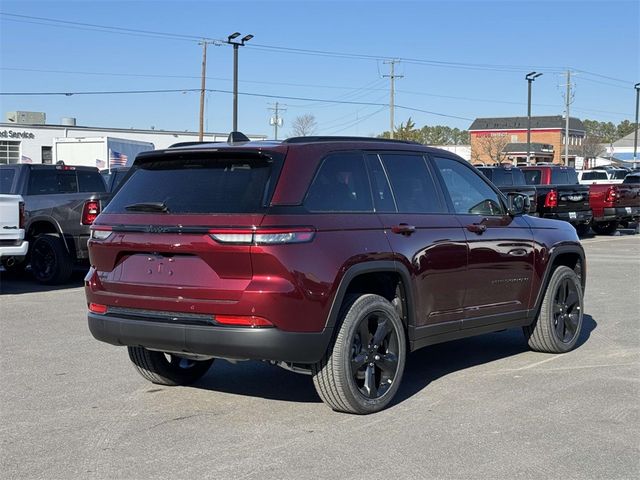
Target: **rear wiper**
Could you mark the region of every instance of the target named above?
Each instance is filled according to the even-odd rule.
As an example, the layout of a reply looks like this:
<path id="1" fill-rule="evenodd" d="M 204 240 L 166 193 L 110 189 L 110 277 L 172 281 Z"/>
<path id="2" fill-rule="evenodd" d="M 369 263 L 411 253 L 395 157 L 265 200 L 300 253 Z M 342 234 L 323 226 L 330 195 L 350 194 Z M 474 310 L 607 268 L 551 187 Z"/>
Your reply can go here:
<path id="1" fill-rule="evenodd" d="M 132 211 L 148 212 L 152 212 L 169 213 L 169 210 L 167 206 L 164 202 L 144 202 L 142 203 L 138 203 L 125 206 L 125 210 Z"/>

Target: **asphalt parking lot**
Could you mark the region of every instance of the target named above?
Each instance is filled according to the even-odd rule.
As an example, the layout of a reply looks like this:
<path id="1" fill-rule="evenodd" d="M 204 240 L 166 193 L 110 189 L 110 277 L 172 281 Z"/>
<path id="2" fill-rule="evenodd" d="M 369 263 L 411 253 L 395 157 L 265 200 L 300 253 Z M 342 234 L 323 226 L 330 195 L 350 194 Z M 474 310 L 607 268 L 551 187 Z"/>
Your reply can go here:
<path id="1" fill-rule="evenodd" d="M 366 417 L 334 413 L 319 401 L 310 379 L 260 362 L 218 362 L 195 387 L 162 387 L 145 382 L 132 368 L 125 350 L 94 341 L 87 328 L 81 272 L 66 288 L 45 289 L 30 282 L 1 277 L 0 308 L 0 453 L 2 478 L 89 478 L 214 478 L 218 479 L 383 478 L 639 478 L 640 470 L 640 234 L 584 239 L 588 260 L 585 325 L 577 350 L 561 356 L 530 352 L 519 329 L 433 346 L 410 355 L 402 387 L 391 409 Z"/>

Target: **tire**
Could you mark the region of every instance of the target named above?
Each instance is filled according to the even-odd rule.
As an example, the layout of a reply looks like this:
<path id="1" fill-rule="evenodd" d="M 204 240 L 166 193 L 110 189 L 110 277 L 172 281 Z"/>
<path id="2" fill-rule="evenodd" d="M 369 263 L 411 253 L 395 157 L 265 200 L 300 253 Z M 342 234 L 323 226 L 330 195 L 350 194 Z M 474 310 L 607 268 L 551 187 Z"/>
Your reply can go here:
<path id="1" fill-rule="evenodd" d="M 593 231 L 597 234 L 604 235 L 609 235 L 614 234 L 618 227 L 618 221 L 610 221 L 608 222 L 594 222 L 592 226 Z"/>
<path id="2" fill-rule="evenodd" d="M 589 224 L 577 224 L 579 225 L 575 225 L 575 228 L 577 235 L 581 237 L 586 235 L 589 231 L 591 227 Z"/>
<path id="3" fill-rule="evenodd" d="M 52 285 L 64 283 L 69 280 L 73 269 L 73 259 L 69 254 L 64 243 L 60 237 L 54 234 L 43 234 L 36 238 L 30 251 L 31 261 L 31 269 L 35 278 L 39 283 Z"/>
<path id="4" fill-rule="evenodd" d="M 166 353 L 148 350 L 142 347 L 128 347 L 128 351 L 130 359 L 139 374 L 147 380 L 153 383 L 167 386 L 188 385 L 193 383 L 205 375 L 213 363 L 214 359 L 199 361 L 189 359 Z"/>
<path id="5" fill-rule="evenodd" d="M 314 385 L 321 399 L 331 408 L 336 411 L 357 414 L 369 414 L 382 410 L 391 402 L 399 387 L 404 369 L 407 349 L 404 327 L 395 307 L 383 297 L 371 294 L 346 297 L 340 315 L 340 327 L 335 338 L 330 345 L 323 359 L 312 367 Z"/>
<path id="6" fill-rule="evenodd" d="M 522 328 L 532 350 L 549 353 L 564 353 L 574 348 L 580 335 L 583 321 L 583 290 L 578 276 L 571 268 L 564 266 L 560 266 L 555 269 L 547 286 L 538 317 L 531 325 Z"/>

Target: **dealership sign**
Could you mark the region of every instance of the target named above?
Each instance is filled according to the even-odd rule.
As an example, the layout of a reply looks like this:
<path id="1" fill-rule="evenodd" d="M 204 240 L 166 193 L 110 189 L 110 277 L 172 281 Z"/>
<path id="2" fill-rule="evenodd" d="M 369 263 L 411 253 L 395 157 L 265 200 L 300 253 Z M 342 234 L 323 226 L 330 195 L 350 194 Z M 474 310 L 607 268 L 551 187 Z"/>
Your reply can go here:
<path id="1" fill-rule="evenodd" d="M 0 132 L 0 138 L 26 139 L 35 139 L 34 133 L 23 131 L 22 132 L 11 130 L 4 130 Z"/>

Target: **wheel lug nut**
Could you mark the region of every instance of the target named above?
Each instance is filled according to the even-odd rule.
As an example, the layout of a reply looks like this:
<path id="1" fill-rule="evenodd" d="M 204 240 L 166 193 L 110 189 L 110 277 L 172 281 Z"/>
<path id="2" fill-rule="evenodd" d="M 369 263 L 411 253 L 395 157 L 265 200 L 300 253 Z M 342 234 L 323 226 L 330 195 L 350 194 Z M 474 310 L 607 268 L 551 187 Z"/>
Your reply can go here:
<path id="1" fill-rule="evenodd" d="M 380 356 L 378 355 L 377 354 L 374 358 L 374 360 L 378 361 L 379 359 L 380 361 Z"/>
<path id="2" fill-rule="evenodd" d="M 372 362 L 368 364 L 370 365 L 369 366 L 373 367 L 374 365 L 374 363 Z"/>

